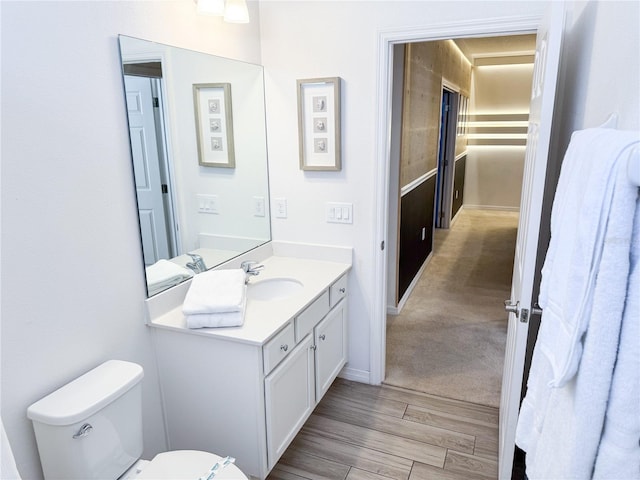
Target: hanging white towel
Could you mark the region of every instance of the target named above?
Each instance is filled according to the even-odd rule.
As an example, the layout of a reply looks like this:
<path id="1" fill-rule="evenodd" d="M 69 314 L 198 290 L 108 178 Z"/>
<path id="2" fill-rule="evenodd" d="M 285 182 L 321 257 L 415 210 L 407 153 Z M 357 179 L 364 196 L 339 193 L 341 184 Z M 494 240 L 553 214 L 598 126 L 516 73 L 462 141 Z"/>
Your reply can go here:
<path id="1" fill-rule="evenodd" d="M 631 271 L 627 289 L 627 294 L 620 335 L 620 341 L 606 413 L 604 428 L 597 455 L 593 478 L 600 480 L 610 480 L 619 479 L 632 480 L 640 478 L 640 300 L 640 198 L 638 198 L 631 250 Z"/>
<path id="2" fill-rule="evenodd" d="M 199 274 L 194 277 L 185 298 L 182 311 L 185 315 L 222 313 L 231 312 L 241 312 L 245 301 L 246 291 L 245 279 L 246 275 L 242 269 L 223 269 L 221 270 L 211 270 Z"/>
<path id="3" fill-rule="evenodd" d="M 541 328 L 540 349 L 544 350 L 553 370 L 553 377 L 549 380 L 553 386 L 561 386 L 574 376 L 581 358 L 582 344 L 581 338 L 586 329 L 592 306 L 592 294 L 602 251 L 607 220 L 614 211 L 616 215 L 626 215 L 628 231 L 633 221 L 633 208 L 629 202 L 634 199 L 631 188 L 626 207 L 612 207 L 612 200 L 618 171 L 624 184 L 630 186 L 625 172 L 631 145 L 638 144 L 638 133 L 601 128 L 594 128 L 574 133 L 563 162 L 553 206 L 551 221 L 551 240 L 542 271 L 539 302 L 551 328 Z"/>
<path id="4" fill-rule="evenodd" d="M 529 376 L 526 395 L 521 407 L 515 442 L 526 452 L 527 474 L 531 480 L 548 478 L 587 479 L 591 477 L 602 430 L 618 343 L 627 286 L 631 237 L 638 188 L 631 185 L 626 174 L 626 163 L 630 145 L 638 142 L 638 133 L 599 129 L 591 129 L 574 134 L 565 158 L 553 208 L 551 239 L 543 272 L 540 301 L 544 309 Z"/>

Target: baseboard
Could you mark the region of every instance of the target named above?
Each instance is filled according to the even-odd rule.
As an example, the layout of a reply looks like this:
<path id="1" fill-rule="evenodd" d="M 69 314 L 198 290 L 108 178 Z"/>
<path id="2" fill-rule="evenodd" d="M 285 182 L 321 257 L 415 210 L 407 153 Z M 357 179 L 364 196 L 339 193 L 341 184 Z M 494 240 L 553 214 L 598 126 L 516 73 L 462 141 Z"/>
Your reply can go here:
<path id="1" fill-rule="evenodd" d="M 458 210 L 454 216 L 451 220 L 449 226 L 451 229 L 459 217 L 460 213 L 465 209 L 465 206 L 463 204 Z"/>
<path id="2" fill-rule="evenodd" d="M 471 210 L 485 210 L 502 211 L 517 212 L 521 211 L 519 207 L 504 206 L 486 205 L 475 205 L 463 204 L 463 208 Z"/>
<path id="3" fill-rule="evenodd" d="M 352 368 L 345 366 L 341 371 L 338 376 L 344 379 L 354 381 L 361 383 L 370 384 L 370 373 L 371 372 Z"/>
<path id="4" fill-rule="evenodd" d="M 387 314 L 390 315 L 399 315 L 400 313 L 400 309 L 396 306 L 388 305 L 387 308 Z"/>

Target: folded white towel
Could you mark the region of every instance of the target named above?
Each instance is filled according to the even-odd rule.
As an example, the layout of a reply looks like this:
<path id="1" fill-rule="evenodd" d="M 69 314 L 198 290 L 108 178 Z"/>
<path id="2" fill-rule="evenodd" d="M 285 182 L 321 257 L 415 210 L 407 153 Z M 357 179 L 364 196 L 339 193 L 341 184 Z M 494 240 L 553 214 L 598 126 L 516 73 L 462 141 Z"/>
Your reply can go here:
<path id="1" fill-rule="evenodd" d="M 193 314 L 185 316 L 187 327 L 191 329 L 204 328 L 235 327 L 242 326 L 244 322 L 244 317 L 246 302 L 246 296 L 245 294 L 240 311 L 232 312 L 213 313 L 201 314 Z"/>
<path id="2" fill-rule="evenodd" d="M 242 311 L 246 296 L 245 273 L 242 269 L 225 269 L 221 270 L 211 270 L 196 275 L 193 279 L 184 301 L 182 310 L 185 315 L 210 314 Z"/>
<path id="3" fill-rule="evenodd" d="M 146 276 L 149 293 L 151 295 L 177 284 L 193 276 L 193 272 L 190 270 L 168 260 L 162 259 L 152 265 L 146 267 Z"/>

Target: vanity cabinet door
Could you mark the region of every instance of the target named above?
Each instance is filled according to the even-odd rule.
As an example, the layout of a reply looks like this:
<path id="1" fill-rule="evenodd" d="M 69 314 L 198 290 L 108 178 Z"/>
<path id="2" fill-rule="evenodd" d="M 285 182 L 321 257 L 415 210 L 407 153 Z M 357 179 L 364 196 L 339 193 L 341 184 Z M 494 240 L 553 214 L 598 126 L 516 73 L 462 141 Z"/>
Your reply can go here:
<path id="1" fill-rule="evenodd" d="M 322 322 L 317 325 L 314 331 L 316 350 L 315 348 L 316 371 L 316 398 L 318 402 L 329 388 L 336 377 L 347 361 L 347 333 L 346 310 L 346 301 L 342 301 L 339 306 L 333 309 Z"/>
<path id="2" fill-rule="evenodd" d="M 269 470 L 275 465 L 311 413 L 315 406 L 314 377 L 314 362 L 312 345 L 313 337 L 309 334 L 265 380 L 265 396 L 267 443 L 267 457 Z"/>

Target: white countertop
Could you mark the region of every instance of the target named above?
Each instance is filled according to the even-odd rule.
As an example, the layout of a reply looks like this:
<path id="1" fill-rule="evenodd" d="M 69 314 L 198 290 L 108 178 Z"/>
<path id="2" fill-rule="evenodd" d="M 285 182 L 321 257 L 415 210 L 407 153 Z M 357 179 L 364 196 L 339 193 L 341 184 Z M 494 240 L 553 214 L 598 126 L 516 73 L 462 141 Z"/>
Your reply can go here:
<path id="1" fill-rule="evenodd" d="M 272 256 L 261 262 L 265 267 L 259 275 L 251 278 L 250 283 L 258 282 L 272 278 L 293 278 L 303 283 L 303 288 L 294 295 L 280 300 L 260 301 L 247 297 L 244 326 L 238 327 L 187 329 L 181 305 L 150 321 L 150 325 L 158 328 L 176 330 L 190 334 L 210 336 L 222 339 L 257 345 L 263 345 L 286 323 L 297 315 L 333 283 L 352 268 L 350 264 L 335 262 L 278 256 Z"/>

